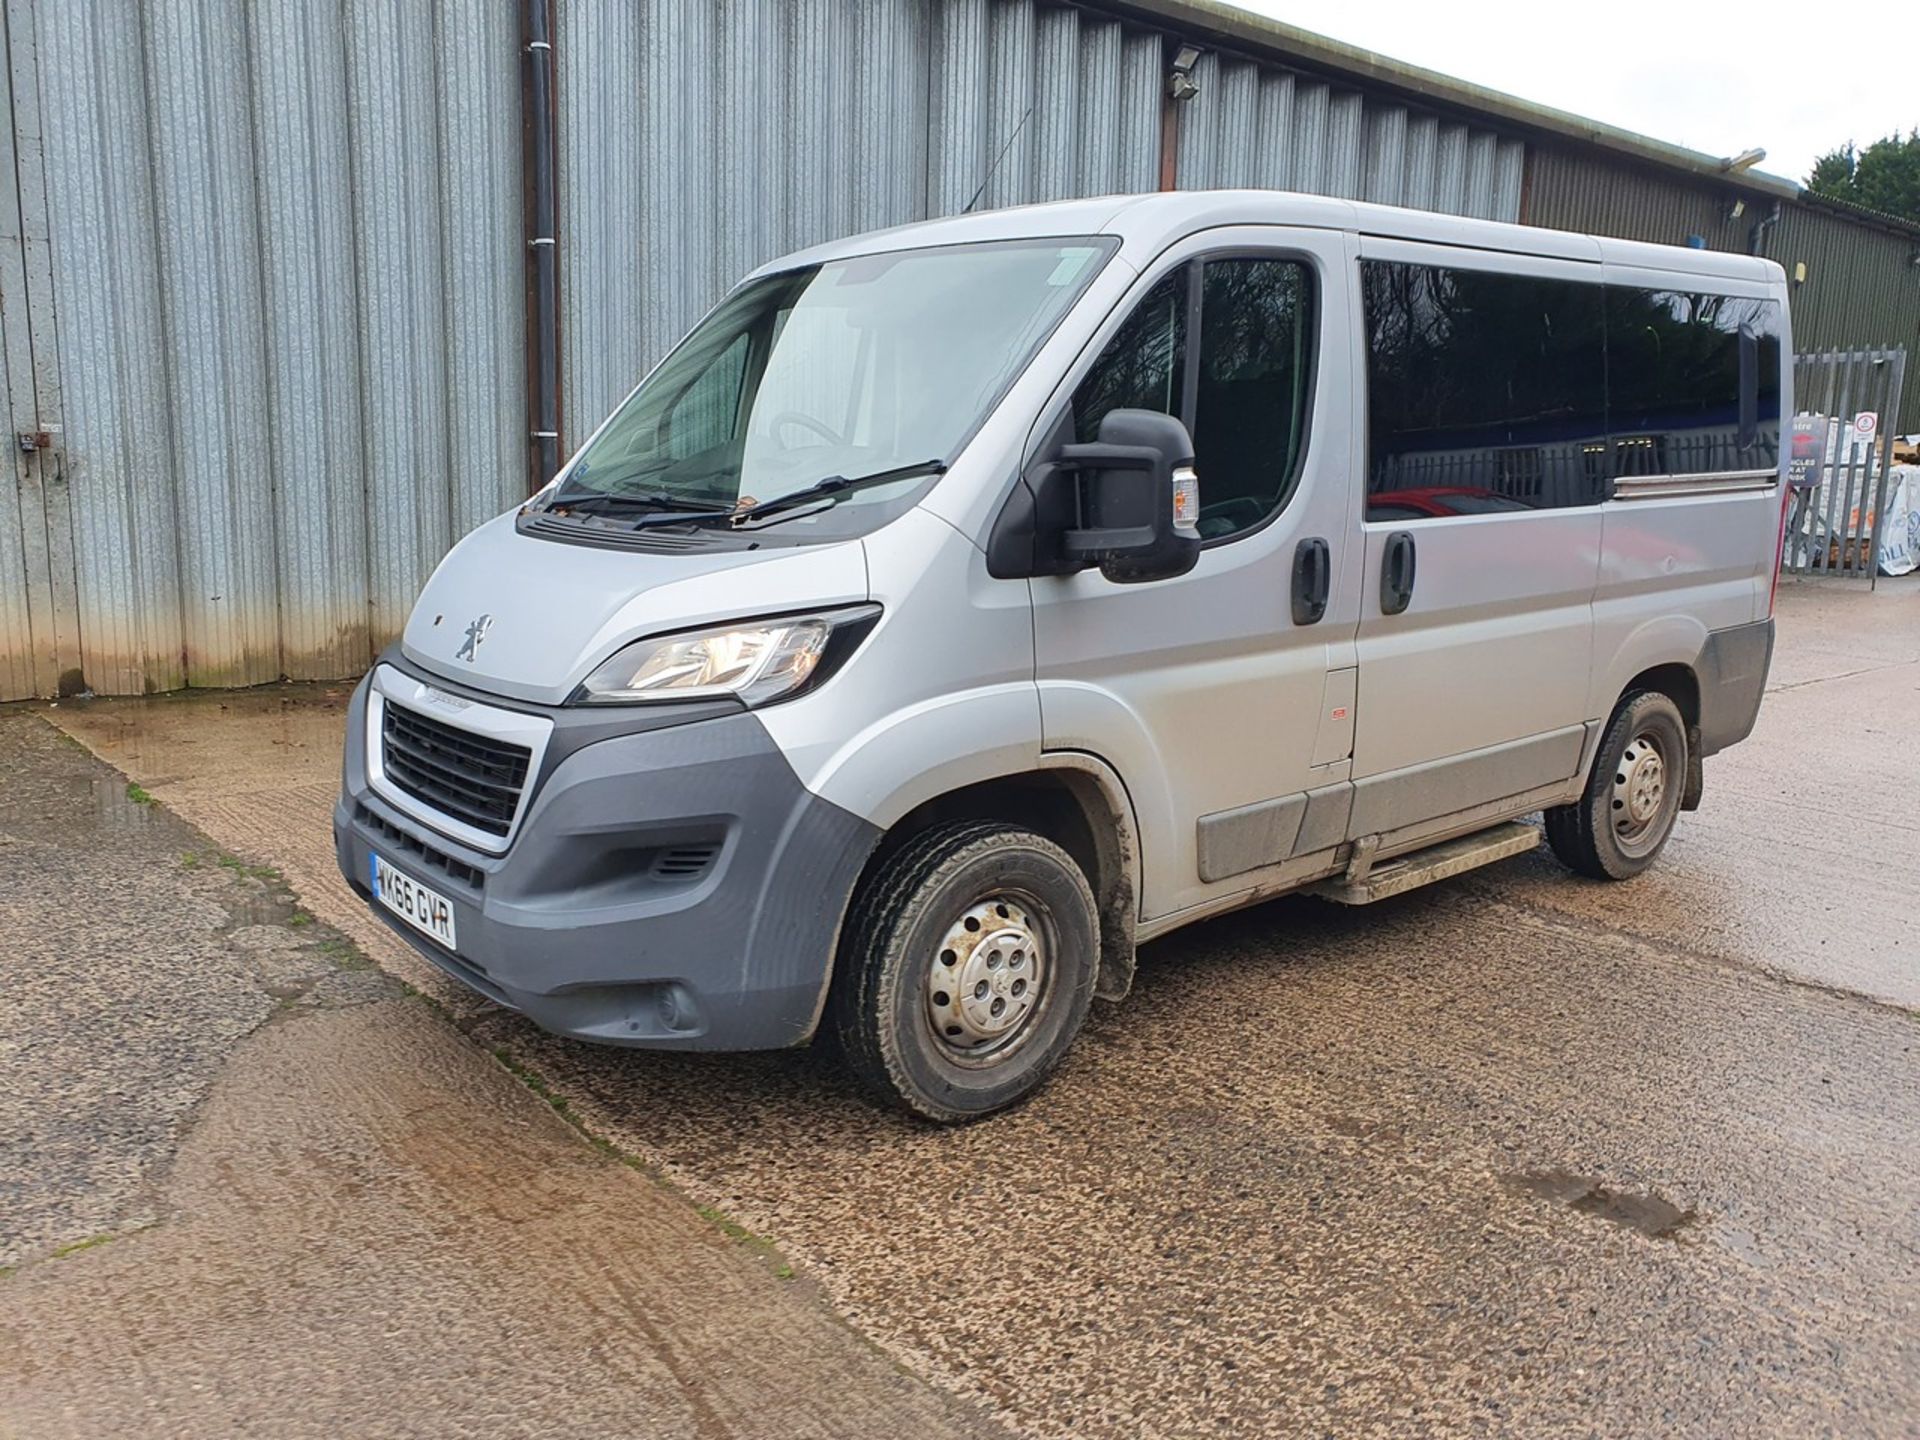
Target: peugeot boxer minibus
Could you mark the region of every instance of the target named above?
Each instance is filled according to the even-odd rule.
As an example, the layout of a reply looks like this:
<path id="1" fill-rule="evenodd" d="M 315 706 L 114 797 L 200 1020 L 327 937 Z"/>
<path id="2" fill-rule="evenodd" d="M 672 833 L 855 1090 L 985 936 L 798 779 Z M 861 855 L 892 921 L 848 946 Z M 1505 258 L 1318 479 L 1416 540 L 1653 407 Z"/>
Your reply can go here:
<path id="1" fill-rule="evenodd" d="M 855 1076 L 888 1101 L 936 1122 L 975 1119 L 1029 1095 L 1061 1061 L 1094 1001 L 1125 997 L 1141 941 L 1293 889 L 1363 904 L 1545 842 L 1578 875 L 1618 882 L 1644 870 L 1703 792 L 1703 760 L 1749 734 L 1767 675 L 1784 489 L 1778 431 L 1790 381 L 1787 287 L 1775 263 L 1286 193 L 1222 192 L 1113 197 L 951 218 L 835 242 L 777 260 L 747 277 L 647 376 L 538 495 L 466 536 L 432 574 L 403 632 L 354 695 L 335 833 L 340 868 L 384 920 L 448 974 L 560 1035 L 632 1047 L 763 1049 L 832 1037 Z"/>

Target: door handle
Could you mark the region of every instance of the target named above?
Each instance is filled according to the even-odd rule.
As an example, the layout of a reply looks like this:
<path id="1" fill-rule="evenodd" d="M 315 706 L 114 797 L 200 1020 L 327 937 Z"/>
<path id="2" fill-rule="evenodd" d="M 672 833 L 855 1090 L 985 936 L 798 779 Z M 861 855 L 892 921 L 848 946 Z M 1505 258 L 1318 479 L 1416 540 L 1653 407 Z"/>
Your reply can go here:
<path id="1" fill-rule="evenodd" d="M 1409 532 L 1401 531 L 1388 536 L 1384 552 L 1381 575 L 1380 606 L 1383 614 L 1392 615 L 1404 612 L 1410 603 L 1415 584 L 1416 558 L 1414 538 Z"/>
<path id="2" fill-rule="evenodd" d="M 1297 625 L 1304 626 L 1319 622 L 1326 612 L 1330 590 L 1330 551 L 1325 538 L 1314 537 L 1301 540 L 1297 546 L 1293 562 L 1292 585 L 1292 620 Z"/>

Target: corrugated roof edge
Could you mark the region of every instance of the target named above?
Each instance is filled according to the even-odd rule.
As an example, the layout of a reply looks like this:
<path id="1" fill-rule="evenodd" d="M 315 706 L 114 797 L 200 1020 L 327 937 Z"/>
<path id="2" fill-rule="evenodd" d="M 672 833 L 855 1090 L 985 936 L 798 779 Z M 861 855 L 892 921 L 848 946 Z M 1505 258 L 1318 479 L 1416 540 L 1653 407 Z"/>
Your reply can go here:
<path id="1" fill-rule="evenodd" d="M 1796 198 L 1809 207 L 1829 210 L 1851 220 L 1872 224 L 1906 237 L 1920 239 L 1920 223 L 1912 220 L 1841 198 L 1803 189 Z"/>
<path id="2" fill-rule="evenodd" d="M 1392 90 L 1407 98 L 1484 116 L 1520 128 L 1586 144 L 1719 183 L 1784 198 L 1803 198 L 1803 188 L 1791 180 L 1754 170 L 1728 172 L 1720 159 L 1367 51 L 1216 0 L 1072 0 L 1082 8 L 1115 14 L 1173 31 L 1189 41 L 1214 43 L 1300 68 Z"/>

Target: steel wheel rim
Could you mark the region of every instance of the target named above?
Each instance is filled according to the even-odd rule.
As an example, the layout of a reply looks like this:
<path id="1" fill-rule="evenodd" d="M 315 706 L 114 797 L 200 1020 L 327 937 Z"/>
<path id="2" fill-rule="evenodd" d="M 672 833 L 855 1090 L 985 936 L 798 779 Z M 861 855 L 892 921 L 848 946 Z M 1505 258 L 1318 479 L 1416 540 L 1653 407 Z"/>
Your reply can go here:
<path id="1" fill-rule="evenodd" d="M 1050 963 L 1048 937 L 1036 904 L 1028 898 L 1001 891 L 974 902 L 958 914 L 939 941 L 930 960 L 923 995 L 927 1023 L 943 1055 L 962 1064 L 976 1064 L 1001 1058 L 1031 1035 L 1049 1000 Z"/>
<path id="2" fill-rule="evenodd" d="M 1617 764 L 1611 796 L 1610 816 L 1616 841 L 1624 854 L 1637 859 L 1660 842 L 1675 798 L 1671 763 L 1658 737 L 1649 731 L 1638 733 L 1625 748 Z"/>

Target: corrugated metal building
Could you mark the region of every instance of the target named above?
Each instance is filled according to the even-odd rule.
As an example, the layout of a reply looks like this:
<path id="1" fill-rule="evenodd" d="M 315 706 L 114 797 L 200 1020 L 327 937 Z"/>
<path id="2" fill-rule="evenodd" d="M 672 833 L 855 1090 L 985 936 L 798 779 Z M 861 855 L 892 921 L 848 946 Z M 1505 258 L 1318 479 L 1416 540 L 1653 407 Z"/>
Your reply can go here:
<path id="1" fill-rule="evenodd" d="M 0 699 L 81 691 L 124 693 L 354 674 L 398 627 L 417 585 L 455 538 L 526 491 L 530 425 L 520 6 L 500 0 L 167 0 L 4 0 L 8 186 L 0 186 L 0 363 L 16 436 L 14 483 L 0 487 Z M 1912 342 L 1920 317 L 1912 232 L 1798 202 L 1786 182 L 1715 173 L 1713 161 L 1382 60 L 1215 4 L 1025 0 L 554 0 L 561 434 L 576 442 L 730 281 L 765 258 L 826 237 L 962 209 L 1177 184 L 1274 186 L 1663 240 L 1744 247 L 1750 222 L 1716 222 L 1743 195 L 1748 218 L 1782 202 L 1763 252 L 1809 265 L 1800 338 Z M 1169 70 L 1191 44 L 1191 99 L 1169 97 Z"/>
<path id="2" fill-rule="evenodd" d="M 1505 95 L 1398 62 L 1207 0 L 1161 0 L 1132 7 L 1190 39 L 1226 51 L 1284 56 L 1289 65 L 1360 86 L 1375 97 L 1399 101 L 1412 113 L 1459 114 L 1493 128 L 1524 150 L 1522 193 L 1514 216 L 1524 223 L 1661 243 L 1756 253 L 1778 261 L 1797 280 L 1794 293 L 1794 340 L 1800 350 L 1858 346 L 1920 347 L 1920 225 L 1812 196 L 1790 181 Z M 1920 431 L 1920 386 L 1906 393 L 1898 429 Z M 1411 195 L 1394 203 L 1425 205 L 1427 200 Z"/>
<path id="3" fill-rule="evenodd" d="M 1698 235 L 1710 249 L 1752 250 L 1780 262 L 1792 278 L 1803 265 L 1806 278 L 1794 287 L 1793 324 L 1796 347 L 1805 350 L 1868 344 L 1920 345 L 1920 229 L 1829 201 L 1678 181 L 1630 162 L 1535 145 L 1529 149 L 1529 183 L 1522 218 L 1529 223 L 1676 245 Z M 1900 429 L 1920 431 L 1920 386 L 1906 396 Z"/>

